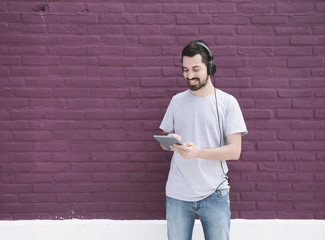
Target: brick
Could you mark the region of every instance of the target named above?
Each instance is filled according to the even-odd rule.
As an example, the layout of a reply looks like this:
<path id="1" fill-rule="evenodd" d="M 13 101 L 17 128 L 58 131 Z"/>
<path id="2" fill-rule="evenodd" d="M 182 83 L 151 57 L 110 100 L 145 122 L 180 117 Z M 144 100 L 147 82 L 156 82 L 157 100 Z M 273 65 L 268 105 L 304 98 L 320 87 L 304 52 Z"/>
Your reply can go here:
<path id="1" fill-rule="evenodd" d="M 49 49 L 49 53 L 52 55 L 63 56 L 82 56 L 86 55 L 86 48 L 84 47 L 52 47 Z"/>
<path id="2" fill-rule="evenodd" d="M 292 128 L 307 129 L 305 128 L 314 129 L 322 129 L 321 125 L 322 127 L 323 125 L 321 124 L 325 124 L 325 122 L 321 121 L 310 121 L 306 120 L 308 121 L 301 121 L 293 122 L 292 124 Z"/>
<path id="3" fill-rule="evenodd" d="M 34 211 L 37 213 L 43 213 L 53 212 L 58 214 L 59 213 L 65 213 L 69 211 L 70 207 L 70 205 L 66 203 L 55 204 L 49 203 L 36 203 L 38 204 L 33 204 L 34 206 Z M 61 216 L 60 219 L 63 219 Z"/>
<path id="4" fill-rule="evenodd" d="M 199 10 L 200 6 L 195 5 L 191 4 L 180 4 L 174 3 L 172 4 L 162 4 L 162 12 L 168 14 L 174 13 L 177 14 L 194 14 L 199 12 Z"/>
<path id="5" fill-rule="evenodd" d="M 316 42 L 314 37 L 312 36 L 291 36 L 290 39 L 290 44 L 293 45 L 314 45 Z"/>
<path id="6" fill-rule="evenodd" d="M 294 149 L 297 150 L 314 151 L 322 151 L 324 148 L 324 143 L 322 142 L 310 142 L 304 143 L 306 142 L 296 142 L 294 145 Z"/>
<path id="7" fill-rule="evenodd" d="M 322 58 L 318 58 L 314 57 L 315 58 L 298 58 L 300 59 L 294 58 L 289 58 L 288 61 L 288 67 L 319 67 L 324 66 L 324 62 Z"/>
<path id="8" fill-rule="evenodd" d="M 97 16 L 96 14 L 92 14 L 88 13 L 89 14 L 66 14 L 61 16 L 61 22 L 64 23 L 73 23 L 84 24 L 89 23 L 87 24 L 96 23 L 98 22 Z"/>
<path id="9" fill-rule="evenodd" d="M 313 118 L 313 111 L 311 110 L 301 110 L 287 109 L 283 110 L 285 109 L 281 110 L 277 110 L 276 112 L 277 118 L 288 119 L 300 119 L 304 118 L 305 119 L 309 119 Z"/>
<path id="10" fill-rule="evenodd" d="M 236 13 L 236 5 L 231 3 L 230 4 L 226 4 L 226 3 L 224 4 L 202 4 L 199 6 L 200 10 L 201 13 L 208 14 L 219 13 L 223 14 Z"/>
<path id="11" fill-rule="evenodd" d="M 26 141 L 41 141 L 50 140 L 51 138 L 51 134 L 48 132 L 15 132 L 14 134 L 14 138 L 15 140 Z"/>
<path id="12" fill-rule="evenodd" d="M 29 119 L 43 119 L 48 117 L 48 112 L 36 110 L 22 110 L 18 111 L 12 111 L 10 114 L 10 118 L 13 119 L 17 119 L 22 120 L 22 119 L 26 120 Z"/>
<path id="13" fill-rule="evenodd" d="M 277 2 L 276 7 L 277 12 L 282 13 L 301 13 L 312 12 L 314 9 L 314 4 L 310 3 L 278 3 Z"/>
<path id="14" fill-rule="evenodd" d="M 91 95 L 95 97 L 107 98 L 105 97 L 110 96 L 116 98 L 122 99 L 127 98 L 130 96 L 130 91 L 127 89 L 115 90 L 113 93 L 111 89 L 95 89 L 91 91 Z"/>
<path id="15" fill-rule="evenodd" d="M 257 144 L 257 149 L 260 151 L 288 151 L 293 149 L 293 145 L 287 142 L 268 142 L 264 141 L 266 142 L 261 142 Z"/>
<path id="16" fill-rule="evenodd" d="M 82 112 L 74 111 L 64 111 L 60 110 L 62 111 L 51 111 L 49 114 L 49 118 L 52 119 L 64 119 L 69 120 L 67 119 L 74 120 L 79 120 L 84 119 L 83 113 Z"/>
<path id="17" fill-rule="evenodd" d="M 223 67 L 243 67 L 248 65 L 246 59 L 240 58 L 236 57 L 238 58 L 225 58 L 218 60 L 220 59 L 215 60 L 215 64 L 218 66 Z"/>
<path id="18" fill-rule="evenodd" d="M 294 69 L 290 68 L 274 68 L 273 70 L 274 76 L 279 77 L 307 77 L 311 75 L 311 71 L 309 69 L 303 68 Z"/>
<path id="19" fill-rule="evenodd" d="M 106 67 L 93 67 L 85 68 L 83 69 L 87 70 L 87 75 L 91 77 L 105 77 L 109 76 L 114 77 L 122 77 L 123 75 L 123 70 L 122 68 L 112 67 L 108 67 L 104 66 Z"/>
<path id="20" fill-rule="evenodd" d="M 259 163 L 257 168 L 263 172 L 278 172 L 276 173 L 285 172 L 294 172 L 295 168 L 294 164 L 292 163 L 285 163 L 283 162 L 279 163 L 268 162 L 264 163 Z"/>
<path id="21" fill-rule="evenodd" d="M 265 56 L 273 56 L 274 54 L 274 52 L 272 48 L 267 48 L 253 47 L 255 48 L 249 47 L 239 47 L 238 46 L 237 51 L 239 55 L 250 56 L 262 57 Z"/>
<path id="22" fill-rule="evenodd" d="M 0 64 L 3 65 L 19 65 L 20 63 L 20 59 L 17 57 L 11 57 L 7 56 L 9 57 L 2 57 L 0 60 Z"/>
<path id="23" fill-rule="evenodd" d="M 285 67 L 287 64 L 287 60 L 282 58 L 254 58 L 256 59 L 251 59 L 248 64 L 254 67 Z"/>
<path id="24" fill-rule="evenodd" d="M 321 189 L 325 187 L 324 183 L 319 183 L 311 181 L 301 182 L 293 183 L 293 191 L 300 192 L 313 192 L 318 190 L 316 189 Z"/>
<path id="25" fill-rule="evenodd" d="M 89 89 L 83 88 L 76 89 L 74 88 L 55 88 L 57 89 L 53 89 L 53 96 L 57 97 L 66 98 L 75 98 L 84 97 L 88 97 L 90 96 Z"/>
<path id="26" fill-rule="evenodd" d="M 244 201 L 255 201 L 253 200 L 260 201 L 275 201 L 276 199 L 276 194 L 271 192 L 272 193 L 266 192 L 243 192 L 245 193 L 241 193 L 241 199 Z"/>
<path id="27" fill-rule="evenodd" d="M 293 102 L 293 107 L 296 108 L 324 108 L 325 106 L 325 99 L 321 100 L 313 99 L 294 99 Z"/>
<path id="28" fill-rule="evenodd" d="M 312 76 L 318 77 L 322 77 L 325 76 L 325 70 L 322 68 L 318 69 L 314 69 L 313 67 L 312 72 Z"/>
<path id="29" fill-rule="evenodd" d="M 211 17 L 207 15 L 192 15 L 184 14 L 180 14 L 176 16 L 176 24 L 209 24 L 211 21 Z"/>
<path id="30" fill-rule="evenodd" d="M 66 131 L 64 132 L 56 131 L 52 133 L 52 137 L 53 139 L 62 140 L 85 140 L 89 139 L 88 134 L 88 132 L 80 131 L 80 130 L 78 131 Z"/>
<path id="31" fill-rule="evenodd" d="M 135 66 L 135 60 L 131 58 L 127 58 L 109 57 L 100 57 L 99 61 L 100 65 L 106 66 L 104 65 L 113 66 L 128 66 L 130 67 Z"/>
<path id="32" fill-rule="evenodd" d="M 220 26 L 206 26 L 202 25 L 204 26 L 199 26 L 199 32 L 202 34 L 207 34 L 226 35 L 231 35 L 235 33 L 235 28 Z"/>
<path id="33" fill-rule="evenodd" d="M 273 210 L 271 211 L 280 210 L 288 210 L 293 209 L 293 203 L 281 202 L 258 202 L 257 205 L 257 210 Z"/>
<path id="34" fill-rule="evenodd" d="M 270 111 L 266 110 L 245 110 L 243 114 L 246 120 L 247 119 L 272 119 L 273 115 L 274 114 Z"/>
<path id="35" fill-rule="evenodd" d="M 97 34 L 106 35 L 107 33 L 116 34 L 123 34 L 124 30 L 122 26 L 118 26 L 106 25 L 100 24 L 102 25 L 91 25 L 87 27 L 86 32 L 88 32 L 90 34 Z"/>
<path id="36" fill-rule="evenodd" d="M 218 45 L 222 45 L 239 46 L 247 46 L 251 45 L 251 38 L 249 37 L 236 37 L 236 38 L 225 36 L 221 36 L 223 37 L 218 37 L 216 40 L 216 44 Z"/>
<path id="37" fill-rule="evenodd" d="M 285 98 L 294 98 L 299 97 L 297 98 L 304 97 L 312 97 L 313 95 L 313 90 L 278 90 L 278 96 Z"/>
<path id="38" fill-rule="evenodd" d="M 261 15 L 259 16 L 253 16 L 252 19 L 252 23 L 257 24 L 287 24 L 288 22 L 288 17 L 283 15 Z"/>
<path id="39" fill-rule="evenodd" d="M 92 111 L 89 111 L 85 112 L 85 118 L 88 120 L 99 120 L 116 119 L 122 119 L 123 115 L 123 112 L 119 111 L 111 111 L 96 110 Z"/>
<path id="40" fill-rule="evenodd" d="M 74 56 L 70 57 L 68 56 L 66 57 L 61 57 L 61 62 L 63 65 L 78 66 L 98 66 L 98 59 L 95 57 L 80 57 Z"/>
<path id="41" fill-rule="evenodd" d="M 243 35 L 272 35 L 274 34 L 274 30 L 273 28 L 268 26 L 262 27 L 253 27 L 241 26 L 237 26 L 236 29 L 238 34 Z"/>
<path id="42" fill-rule="evenodd" d="M 123 14 L 100 14 L 99 17 L 99 22 L 101 23 L 118 24 L 135 24 L 137 23 L 137 19 L 136 15 L 125 14 L 121 13 Z"/>
<path id="43" fill-rule="evenodd" d="M 47 76 L 48 74 L 48 68 L 46 67 L 40 67 L 36 66 L 38 67 L 12 67 L 10 70 L 10 74 L 13 76 L 19 77 L 24 76 Z"/>
<path id="44" fill-rule="evenodd" d="M 294 172 L 296 173 L 279 173 L 278 176 L 278 180 L 281 181 L 288 182 L 288 181 L 297 183 L 300 182 L 312 181 L 314 178 L 314 174 L 308 173 L 298 173 Z"/>
<path id="45" fill-rule="evenodd" d="M 256 185 L 256 189 L 257 191 L 266 192 L 276 191 L 277 192 L 286 192 L 290 191 L 291 187 L 291 184 L 287 183 L 288 182 L 283 183 L 275 182 L 271 183 L 267 183 L 257 182 Z"/>
<path id="46" fill-rule="evenodd" d="M 248 16 L 232 15 L 218 15 L 220 16 L 213 17 L 213 23 L 218 24 L 227 24 L 244 25 L 249 24 L 250 20 Z"/>
<path id="47" fill-rule="evenodd" d="M 146 45 L 171 45 L 175 43 L 175 39 L 170 37 L 157 37 L 153 36 L 153 37 L 148 36 L 146 37 L 140 37 L 139 42 Z"/>
<path id="48" fill-rule="evenodd" d="M 290 108 L 291 106 L 291 101 L 286 99 L 272 99 L 264 100 L 257 99 L 255 102 L 257 108 Z"/>
<path id="49" fill-rule="evenodd" d="M 87 32 L 87 28 L 86 26 L 72 25 L 67 25 L 69 24 L 63 25 L 58 25 L 52 24 L 48 26 L 48 32 L 52 34 L 86 34 Z M 91 32 L 93 26 L 89 26 L 90 30 L 88 31 Z"/>
<path id="50" fill-rule="evenodd" d="M 31 204 L 20 204 L 22 203 L 17 204 L 13 204 L 7 203 L 9 204 L 4 203 L 6 204 L 2 204 L 3 212 L 6 213 L 13 213 L 11 212 L 18 213 L 32 213 L 33 211 L 33 205 Z"/>
<path id="51" fill-rule="evenodd" d="M 22 23 L 33 23 L 38 24 L 58 23 L 60 22 L 60 18 L 59 15 L 55 14 L 45 14 L 47 15 L 41 14 L 32 14 L 28 13 L 26 14 L 21 14 L 21 19 Z"/>
<path id="52" fill-rule="evenodd" d="M 294 35 L 311 34 L 313 33 L 313 29 L 310 27 L 276 27 L 276 33 L 279 35 Z"/>
<path id="53" fill-rule="evenodd" d="M 312 55 L 313 50 L 312 49 L 311 47 L 282 47 L 275 49 L 275 55 L 293 56 L 297 56 Z"/>
<path id="54" fill-rule="evenodd" d="M 89 136 L 91 140 L 100 140 L 115 141 L 124 140 L 126 137 L 126 132 L 121 130 L 115 130 L 110 131 L 106 131 L 94 132 L 90 132 Z"/>
<path id="55" fill-rule="evenodd" d="M 316 87 L 314 88 L 323 87 L 325 84 L 323 83 L 325 82 L 320 79 L 314 78 L 315 79 L 301 80 L 296 80 L 291 82 L 292 87 Z"/>
<path id="56" fill-rule="evenodd" d="M 3 109 L 7 108 L 8 109 L 23 108 L 27 107 L 28 103 L 27 104 L 27 100 L 17 99 L 4 99 L 0 101 L 0 105 Z"/>
<path id="57" fill-rule="evenodd" d="M 171 15 L 163 15 L 158 14 L 154 15 L 140 15 L 137 20 L 139 24 L 145 24 L 143 25 L 150 24 L 148 25 L 157 24 L 162 25 L 167 24 L 171 24 L 175 23 L 175 16 Z"/>
<path id="58" fill-rule="evenodd" d="M 321 202 L 303 203 L 298 202 L 294 203 L 294 205 L 296 210 L 309 211 L 322 211 L 323 209 L 323 203 Z"/>
<path id="59" fill-rule="evenodd" d="M 307 24 L 314 23 L 312 24 L 320 23 L 324 23 L 325 19 L 325 16 L 323 15 L 311 14 L 313 15 L 308 15 L 292 16 L 288 17 L 290 18 L 290 22 L 294 24 Z"/>
<path id="60" fill-rule="evenodd" d="M 22 59 L 22 64 L 25 65 L 36 65 L 40 66 L 45 65 L 58 65 L 59 63 L 59 61 L 57 57 L 41 57 L 39 56 L 35 57 L 23 56 Z"/>
<path id="61" fill-rule="evenodd" d="M 20 13 L 2 13 L 0 17 L 0 22 L 12 23 L 16 23 L 19 22 L 20 19 L 19 14 Z"/>
<path id="62" fill-rule="evenodd" d="M 140 69 L 138 68 L 130 69 L 132 68 L 128 68 L 124 70 L 126 76 L 131 77 L 129 76 L 138 77 L 144 77 L 155 76 L 159 76 L 161 73 L 160 69 L 156 68 L 144 68 Z"/>
<path id="63" fill-rule="evenodd" d="M 59 37 L 55 35 L 53 35 L 50 39 L 48 36 L 44 36 L 36 34 L 27 34 L 22 36 L 22 41 L 26 44 L 36 45 L 43 44 L 58 44 L 60 41 Z M 20 38 L 15 37 L 18 39 Z"/>
<path id="64" fill-rule="evenodd" d="M 98 44 L 100 41 L 98 36 L 81 36 L 83 37 L 75 36 L 69 36 L 65 35 L 60 38 L 62 44 L 67 45 L 77 45 L 74 43 L 78 42 L 80 46 L 81 45 L 83 46 L 93 44 Z"/>
<path id="65" fill-rule="evenodd" d="M 251 14 L 262 13 L 274 13 L 274 10 L 275 8 L 273 4 L 257 4 L 241 3 L 243 4 L 238 4 L 238 12 L 241 13 L 247 13 Z"/>
<path id="66" fill-rule="evenodd" d="M 253 40 L 253 45 L 260 46 L 275 46 L 288 45 L 289 43 L 289 39 L 290 38 L 281 36 L 279 37 L 254 37 Z"/>
<path id="67" fill-rule="evenodd" d="M 65 145 L 67 144 L 62 142 L 56 143 L 58 142 L 53 143 L 47 142 L 35 142 L 33 145 L 33 151 L 39 152 L 43 152 L 60 151 L 67 151 L 69 147 L 69 146 Z"/>
<path id="68" fill-rule="evenodd" d="M 90 12 L 99 13 L 122 13 L 123 11 L 123 5 L 118 3 L 111 3 L 107 4 L 101 3 L 87 3 L 86 7 L 88 8 L 84 9 Z M 129 6 L 125 5 L 125 11 L 127 11 L 128 7 Z"/>

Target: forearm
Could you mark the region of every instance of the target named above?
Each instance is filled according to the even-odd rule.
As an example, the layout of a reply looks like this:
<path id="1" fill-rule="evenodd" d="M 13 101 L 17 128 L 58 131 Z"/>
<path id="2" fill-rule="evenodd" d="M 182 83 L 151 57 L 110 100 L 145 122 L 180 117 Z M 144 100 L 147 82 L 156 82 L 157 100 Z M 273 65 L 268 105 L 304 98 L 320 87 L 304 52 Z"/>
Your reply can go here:
<path id="1" fill-rule="evenodd" d="M 229 145 L 228 145 L 216 148 L 206 149 L 198 149 L 197 156 L 199 158 L 211 160 L 220 160 L 218 161 L 227 160 L 238 160 L 240 156 L 241 150 L 241 148 L 235 145 L 231 144 Z"/>
<path id="2" fill-rule="evenodd" d="M 175 145 L 171 147 L 172 150 L 178 152 L 183 158 L 188 159 L 195 158 L 199 158 L 211 160 L 220 160 L 218 161 L 227 160 L 238 160 L 241 152 L 241 133 L 236 133 L 238 134 L 234 134 L 227 136 L 227 145 L 221 147 L 208 149 L 200 148 L 196 147 L 196 145 L 190 142 L 185 143 L 182 145 Z"/>

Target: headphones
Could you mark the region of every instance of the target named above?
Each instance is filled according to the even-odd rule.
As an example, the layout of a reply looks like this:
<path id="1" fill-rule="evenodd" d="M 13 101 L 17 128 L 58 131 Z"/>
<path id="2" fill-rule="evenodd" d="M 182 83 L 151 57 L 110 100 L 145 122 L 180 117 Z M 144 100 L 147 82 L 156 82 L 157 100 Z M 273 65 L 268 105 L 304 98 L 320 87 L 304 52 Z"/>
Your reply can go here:
<path id="1" fill-rule="evenodd" d="M 208 47 L 207 45 L 202 42 L 197 42 L 195 43 L 203 47 L 208 53 L 210 60 L 207 66 L 207 71 L 208 75 L 214 75 L 216 71 L 216 66 L 213 62 L 213 57 L 212 53 Z M 182 70 L 183 72 L 183 67 Z"/>

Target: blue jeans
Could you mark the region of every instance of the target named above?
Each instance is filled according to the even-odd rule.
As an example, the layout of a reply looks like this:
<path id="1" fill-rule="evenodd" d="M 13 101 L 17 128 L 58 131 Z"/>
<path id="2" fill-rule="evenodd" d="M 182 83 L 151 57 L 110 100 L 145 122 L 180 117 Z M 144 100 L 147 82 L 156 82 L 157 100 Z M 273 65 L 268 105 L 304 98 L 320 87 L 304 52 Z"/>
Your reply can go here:
<path id="1" fill-rule="evenodd" d="M 168 197 L 166 199 L 166 214 L 168 233 L 168 240 L 191 240 L 196 215 L 198 216 L 202 224 L 205 240 L 229 240 L 230 220 L 230 216 L 229 189 L 222 189 L 217 191 L 201 201 L 193 202 L 182 201 Z"/>

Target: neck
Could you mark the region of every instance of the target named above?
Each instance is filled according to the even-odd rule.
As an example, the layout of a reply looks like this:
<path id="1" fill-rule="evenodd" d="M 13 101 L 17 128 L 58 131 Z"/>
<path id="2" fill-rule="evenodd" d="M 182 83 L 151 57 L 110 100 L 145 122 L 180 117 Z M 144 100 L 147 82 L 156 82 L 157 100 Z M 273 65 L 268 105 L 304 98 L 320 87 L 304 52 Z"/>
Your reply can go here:
<path id="1" fill-rule="evenodd" d="M 209 96 L 213 94 L 214 94 L 214 87 L 211 81 L 210 77 L 209 75 L 208 81 L 206 85 L 200 89 L 196 91 L 190 90 L 191 94 L 198 97 L 204 97 Z"/>

